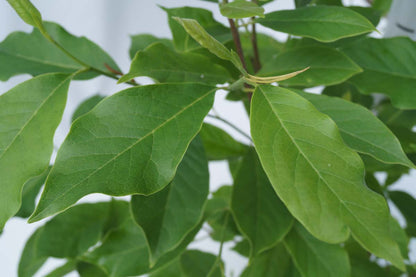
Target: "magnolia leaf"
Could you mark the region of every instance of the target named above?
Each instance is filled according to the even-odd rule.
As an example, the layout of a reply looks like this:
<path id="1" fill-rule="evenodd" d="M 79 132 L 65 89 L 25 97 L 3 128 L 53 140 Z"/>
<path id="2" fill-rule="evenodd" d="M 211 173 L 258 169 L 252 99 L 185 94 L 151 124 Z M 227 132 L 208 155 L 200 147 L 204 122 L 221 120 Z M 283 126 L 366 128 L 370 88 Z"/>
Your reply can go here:
<path id="1" fill-rule="evenodd" d="M 206 123 L 204 123 L 199 134 L 202 140 L 207 156 L 208 160 L 223 160 L 237 158 L 243 156 L 247 151 L 247 145 L 241 143 L 235 140 L 233 137 L 223 130 L 213 125 Z"/>
<path id="2" fill-rule="evenodd" d="M 9 3 L 21 18 L 23 21 L 32 26 L 38 28 L 41 32 L 45 33 L 46 31 L 44 29 L 42 22 L 42 18 L 40 13 L 34 5 L 28 0 L 7 0 Z"/>
<path id="3" fill-rule="evenodd" d="M 0 96 L 0 151 L 0 231 L 8 219 L 18 212 L 22 202 L 22 190 L 26 181 L 41 174 L 47 169 L 53 149 L 53 137 L 56 129 L 61 120 L 66 102 L 68 87 L 72 76 L 64 74 L 47 74 L 29 80 L 17 86 Z"/>
<path id="4" fill-rule="evenodd" d="M 290 231 L 293 222 L 293 218 L 282 202 L 277 196 L 265 173 L 264 172 L 256 153 L 254 149 L 250 149 L 243 159 L 242 163 L 238 170 L 234 183 L 231 206 L 237 225 L 241 231 L 249 240 L 251 247 L 251 257 L 256 256 L 260 253 L 275 246 Z"/>
<path id="5" fill-rule="evenodd" d="M 177 53 L 170 49 L 162 43 L 154 43 L 143 51 L 139 51 L 133 60 L 128 73 L 120 78 L 119 83 L 128 81 L 139 76 L 145 76 L 150 77 L 162 83 L 167 82 L 200 82 L 214 85 L 224 83 L 232 79 L 230 75 L 226 69 L 219 65 L 211 63 L 209 58 L 198 54 L 186 52 L 187 53 Z"/>
<path id="6" fill-rule="evenodd" d="M 150 34 L 141 34 L 137 35 L 131 36 L 131 45 L 129 51 L 130 58 L 133 59 L 138 51 L 142 51 L 143 50 L 152 44 L 156 42 L 160 42 L 161 43 L 167 47 L 172 50 L 174 50 L 173 42 L 169 39 L 156 37 Z"/>
<path id="7" fill-rule="evenodd" d="M 58 152 L 57 158 L 46 183 L 41 199 L 30 221 L 36 221 L 59 212 L 69 207 L 86 195 L 97 192 L 116 196 L 135 194 L 152 194 L 162 189 L 171 181 L 180 162 L 189 144 L 201 127 L 203 119 L 212 107 L 215 89 L 206 85 L 190 83 L 186 84 L 163 84 L 135 87 L 120 92 L 100 102 L 93 110 L 74 122 L 69 134 Z"/>
<path id="8" fill-rule="evenodd" d="M 310 102 L 293 92 L 279 87 L 267 86 L 259 86 L 254 93 L 251 108 L 251 130 L 254 143 L 264 169 L 278 195 L 292 214 L 318 239 L 331 243 L 337 243 L 345 241 L 351 232 L 355 239 L 371 252 L 390 261 L 400 269 L 404 269 L 403 261 L 398 247 L 389 230 L 389 212 L 387 204 L 383 197 L 367 188 L 363 183 L 364 177 L 364 166 L 358 154 L 345 145 L 334 122 L 327 116 L 319 112 Z"/>
<path id="9" fill-rule="evenodd" d="M 183 240 L 185 236 L 197 226 L 202 218 L 203 210 L 208 195 L 209 187 L 209 178 L 208 165 L 202 143 L 197 137 L 190 145 L 184 157 L 177 170 L 175 177 L 171 183 L 162 190 L 154 194 L 148 196 L 134 195 L 131 202 L 131 209 L 136 222 L 141 226 L 145 234 L 150 250 L 150 264 L 153 265 L 160 257 L 173 249 Z M 180 217 L 174 216 L 175 214 L 180 215 Z"/>
<path id="10" fill-rule="evenodd" d="M 337 50 L 329 47 L 317 46 L 304 47 L 292 49 L 281 53 L 267 62 L 258 73 L 261 76 L 280 75 L 310 67 L 307 71 L 302 74 L 281 82 L 282 85 L 312 87 L 322 85 L 333 85 L 345 81 L 356 74 L 362 72 L 362 69 L 344 54 Z"/>
<path id="11" fill-rule="evenodd" d="M 409 38 L 401 37 L 396 38 L 380 39 L 368 38 L 346 46 L 342 50 L 360 66 L 364 69 L 364 72 L 353 77 L 350 81 L 364 94 L 377 93 L 382 93 L 388 96 L 391 100 L 393 105 L 401 109 L 416 109 L 416 97 L 414 93 L 414 88 L 416 85 L 416 58 L 413 54 L 416 50 L 416 43 Z"/>
<path id="12" fill-rule="evenodd" d="M 303 277 L 316 276 L 324 277 L 341 276 L 347 277 L 350 276 L 350 267 L 347 252 L 341 246 L 329 244 L 318 240 L 310 234 L 299 224 L 295 224 L 294 227 L 284 240 L 284 244 L 292 257 L 297 268 Z"/>
<path id="13" fill-rule="evenodd" d="M 220 268 L 221 266 L 222 268 L 221 261 L 217 261 L 217 257 L 212 254 L 203 252 L 196 250 L 188 250 L 181 255 L 180 260 L 180 264 L 184 277 L 204 276 L 211 277 L 222 277 L 223 275 Z"/>
<path id="14" fill-rule="evenodd" d="M 244 18 L 257 16 L 262 17 L 264 17 L 264 8 L 258 6 L 256 3 L 243 0 L 237 0 L 232 2 L 221 5 L 220 6 L 220 11 L 223 16 L 230 18 Z"/>
<path id="15" fill-rule="evenodd" d="M 92 109 L 101 101 L 106 97 L 98 95 L 97 95 L 93 95 L 95 96 L 90 97 L 80 104 L 74 112 L 72 116 L 71 122 L 75 122 L 74 121 L 88 112 Z"/>
<path id="16" fill-rule="evenodd" d="M 54 44 L 48 40 L 35 28 L 30 34 L 22 32 L 15 32 L 9 35 L 4 41 L 0 43 L 0 80 L 5 81 L 15 75 L 26 73 L 35 76 L 45 73 L 61 72 L 68 73 L 74 72 L 89 66 L 92 70 L 79 75 L 76 79 L 89 79 L 99 75 L 98 71 L 111 75 L 113 73 L 106 67 L 108 66 L 118 71 L 120 70 L 112 58 L 97 45 L 86 38 L 73 36 L 60 26 L 54 23 L 44 22 L 45 29 L 52 38 L 64 49 L 83 63 L 76 62 Z"/>
<path id="17" fill-rule="evenodd" d="M 342 137 L 348 146 L 357 151 L 371 156 L 379 161 L 387 163 L 400 164 L 411 168 L 415 167 L 412 162 L 408 159 L 401 146 L 399 141 L 391 131 L 369 110 L 357 104 L 346 101 L 336 97 L 330 97 L 322 95 L 318 95 L 296 91 L 302 96 L 312 103 L 319 111 L 331 117 L 335 122 L 339 128 Z"/>
<path id="18" fill-rule="evenodd" d="M 255 20 L 259 23 L 274 30 L 287 33 L 298 36 L 309 37 L 324 42 L 331 42 L 343 38 L 350 37 L 375 31 L 375 27 L 366 18 L 350 9 L 344 7 L 332 6 L 311 6 L 290 10 L 282 10 L 266 14 L 266 18 Z"/>

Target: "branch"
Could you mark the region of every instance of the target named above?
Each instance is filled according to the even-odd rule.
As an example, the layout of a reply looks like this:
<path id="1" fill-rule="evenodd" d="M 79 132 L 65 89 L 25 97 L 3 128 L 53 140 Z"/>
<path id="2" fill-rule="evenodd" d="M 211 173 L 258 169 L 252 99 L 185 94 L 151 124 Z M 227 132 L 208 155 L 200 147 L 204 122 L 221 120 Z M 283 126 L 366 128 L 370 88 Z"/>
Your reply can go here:
<path id="1" fill-rule="evenodd" d="M 252 63 L 253 63 L 254 73 L 256 73 L 260 70 L 261 66 L 259 51 L 257 43 L 257 38 L 255 21 L 255 17 L 252 17 L 252 22 L 253 20 L 252 27 L 251 42 L 252 44 L 254 55 Z M 252 0 L 253 3 L 258 4 L 257 0 Z"/>

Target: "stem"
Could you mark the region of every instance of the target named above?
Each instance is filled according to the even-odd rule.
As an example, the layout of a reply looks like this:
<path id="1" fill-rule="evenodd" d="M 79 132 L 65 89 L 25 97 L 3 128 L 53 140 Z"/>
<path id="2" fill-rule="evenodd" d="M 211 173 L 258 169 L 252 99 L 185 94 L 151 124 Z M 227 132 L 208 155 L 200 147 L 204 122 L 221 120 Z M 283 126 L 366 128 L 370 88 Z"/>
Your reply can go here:
<path id="1" fill-rule="evenodd" d="M 253 142 L 250 136 L 243 131 L 238 127 L 232 123 L 225 119 L 221 117 L 216 115 L 212 115 L 208 114 L 207 117 L 215 119 L 220 121 L 226 124 L 242 135 L 248 139 L 252 142 Z"/>
<path id="2" fill-rule="evenodd" d="M 254 73 L 256 73 L 260 70 L 261 66 L 259 51 L 257 43 L 257 38 L 255 21 L 255 17 L 252 17 L 252 22 L 253 20 L 252 26 L 252 30 L 251 41 L 253 49 L 254 54 L 253 63 Z M 253 3 L 258 4 L 257 0 L 252 0 Z"/>
<path id="3" fill-rule="evenodd" d="M 218 263 L 223 276 L 225 276 L 224 273 L 224 269 L 221 263 L 221 258 L 223 250 L 224 242 L 224 237 L 226 225 L 228 224 L 229 217 L 230 213 L 227 213 L 226 217 L 224 221 L 223 228 L 221 232 L 221 240 L 219 250 L 217 257 L 217 258 L 207 276 L 210 277 L 212 273 L 214 273 L 215 270 Z"/>

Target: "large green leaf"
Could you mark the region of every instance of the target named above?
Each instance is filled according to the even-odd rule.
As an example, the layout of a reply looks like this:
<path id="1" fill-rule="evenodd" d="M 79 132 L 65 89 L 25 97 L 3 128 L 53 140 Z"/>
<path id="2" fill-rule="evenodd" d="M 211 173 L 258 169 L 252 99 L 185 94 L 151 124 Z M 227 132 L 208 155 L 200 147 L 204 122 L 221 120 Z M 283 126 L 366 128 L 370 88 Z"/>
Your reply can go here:
<path id="1" fill-rule="evenodd" d="M 98 192 L 117 196 L 133 194 L 151 194 L 160 190 L 171 181 L 175 173 L 176 169 L 192 139 L 200 129 L 205 116 L 212 107 L 215 89 L 209 86 L 187 83 L 189 84 L 165 84 L 136 87 L 125 90 L 103 100 L 93 110 L 74 122 L 68 136 L 58 152 L 58 156 L 46 183 L 45 188 L 37 208 L 30 220 L 36 221 L 66 209 L 87 194 Z"/>
<path id="2" fill-rule="evenodd" d="M 245 269 L 241 276 L 242 277 L 299 277 L 301 276 L 294 264 L 289 254 L 282 243 L 280 243 L 271 249 L 266 251 L 262 253 L 258 256 L 253 258 L 250 262 L 249 266 Z"/>
<path id="3" fill-rule="evenodd" d="M 235 140 L 233 137 L 223 130 L 213 125 L 206 123 L 204 123 L 201 129 L 200 134 L 207 156 L 208 160 L 223 160 L 235 158 L 242 156 L 246 153 L 247 149 L 247 145 L 241 143 Z"/>
<path id="4" fill-rule="evenodd" d="M 25 218 L 29 217 L 35 209 L 35 200 L 39 193 L 41 188 L 44 184 L 49 173 L 51 167 L 47 168 L 40 176 L 33 177 L 27 181 L 24 185 L 22 192 L 22 202 L 21 206 L 19 210 L 15 216 Z"/>
<path id="5" fill-rule="evenodd" d="M 201 47 L 198 42 L 194 40 L 195 38 L 187 33 L 177 21 L 172 18 L 177 17 L 191 19 L 196 20 L 201 26 L 204 29 L 211 35 L 222 43 L 232 39 L 229 29 L 220 23 L 216 21 L 213 17 L 212 12 L 204 9 L 191 7 L 181 7 L 179 8 L 162 8 L 167 12 L 169 25 L 172 33 L 174 46 L 179 51 L 189 51 Z"/>
<path id="6" fill-rule="evenodd" d="M 220 11 L 223 16 L 230 18 L 244 18 L 257 16 L 262 17 L 264 17 L 264 8 L 263 8 L 256 4 L 256 3 L 244 0 L 235 0 L 235 1 L 221 5 L 220 6 Z"/>
<path id="7" fill-rule="evenodd" d="M 7 220 L 17 212 L 21 205 L 21 195 L 24 184 L 28 179 L 39 175 L 47 169 L 53 149 L 53 136 L 60 121 L 65 107 L 68 87 L 72 76 L 61 74 L 47 74 L 32 79 L 17 86 L 0 96 L 0 151 L 0 231 Z"/>
<path id="8" fill-rule="evenodd" d="M 251 257 L 256 256 L 260 253 L 275 246 L 288 233 L 292 226 L 293 218 L 282 202 L 277 196 L 265 173 L 264 172 L 256 153 L 254 149 L 250 149 L 243 159 L 234 182 L 231 207 L 237 224 L 241 231 L 249 240 L 251 247 Z"/>
<path id="9" fill-rule="evenodd" d="M 74 207 L 57 216 L 36 231 L 28 241 L 23 251 L 19 266 L 19 277 L 32 277 L 44 263 L 48 257 L 63 258 L 77 258 L 83 255 L 88 249 L 96 244 L 103 236 L 110 229 L 118 226 L 129 215 L 128 210 L 128 204 L 125 202 L 110 202 L 106 203 L 82 204 Z"/>
<path id="10" fill-rule="evenodd" d="M 299 224 L 295 224 L 293 229 L 287 236 L 284 241 L 285 246 L 292 257 L 297 268 L 304 277 L 316 276 L 323 277 L 342 276 L 346 277 L 350 276 L 350 267 L 347 252 L 341 246 L 329 244 L 318 240 L 310 234 Z"/>
<path id="11" fill-rule="evenodd" d="M 376 93 L 382 93 L 387 95 L 391 100 L 394 106 L 403 109 L 412 109 L 416 108 L 416 95 L 413 90 L 416 85 L 416 58 L 414 54 L 416 50 L 416 42 L 404 37 L 396 37 L 398 38 L 382 39 L 368 38 L 347 46 L 342 50 L 360 66 L 364 69 L 364 72 L 353 77 L 350 81 L 357 86 L 360 91 L 365 94 Z"/>
<path id="12" fill-rule="evenodd" d="M 364 17 L 348 8 L 333 6 L 312 6 L 289 10 L 283 10 L 270 13 L 263 19 L 256 20 L 264 26 L 279 31 L 299 36 L 308 37 L 324 42 L 331 42 L 342 38 L 354 36 L 374 31 L 375 27 Z"/>
<path id="13" fill-rule="evenodd" d="M 397 244 L 393 239 L 389 229 L 389 212 L 387 204 L 383 197 L 367 188 L 363 183 L 364 177 L 364 166 L 358 154 L 345 145 L 334 122 L 327 116 L 319 112 L 310 102 L 293 92 L 282 88 L 270 86 L 259 86 L 254 93 L 251 109 L 251 130 L 254 142 L 262 164 L 275 190 L 291 213 L 318 239 L 332 243 L 345 241 L 348 237 L 350 232 L 365 248 L 377 255 L 390 261 L 396 266 L 403 269 L 404 265 Z"/>
<path id="14" fill-rule="evenodd" d="M 172 50 L 174 50 L 173 42 L 169 39 L 156 37 L 150 34 L 140 34 L 138 35 L 131 36 L 131 45 L 129 51 L 130 58 L 133 59 L 138 51 L 142 51 L 143 50 L 152 44 L 156 42 L 159 42 L 163 44 Z"/>
<path id="15" fill-rule="evenodd" d="M 305 93 L 299 91 L 298 93 L 309 101 L 321 112 L 331 117 L 335 122 L 339 128 L 342 137 L 348 146 L 357 151 L 371 156 L 383 162 L 399 164 L 413 168 L 414 166 L 403 151 L 399 141 L 394 135 L 372 112 L 358 104 L 352 103 L 337 97 L 329 97 L 324 95 L 320 95 Z"/>
<path id="16" fill-rule="evenodd" d="M 202 143 L 198 136 L 190 145 L 180 165 L 172 182 L 162 190 L 154 194 L 148 196 L 136 195 L 132 197 L 131 207 L 133 215 L 136 221 L 142 228 L 146 236 L 150 251 L 150 264 L 153 265 L 160 257 L 176 247 L 183 240 L 186 235 L 198 225 L 202 217 L 204 206 L 208 195 L 209 187 L 209 176 L 207 159 L 205 155 Z"/>
<path id="17" fill-rule="evenodd" d="M 139 76 L 145 76 L 150 77 L 160 82 L 198 82 L 212 84 L 221 84 L 230 81 L 231 77 L 227 70 L 221 66 L 210 62 L 210 59 L 202 55 L 187 52 L 185 53 L 177 53 L 161 43 L 155 43 L 144 50 L 137 53 L 131 64 L 129 72 L 120 79 L 119 82 L 125 82 Z"/>
<path id="18" fill-rule="evenodd" d="M 221 272 L 220 265 L 217 261 L 217 257 L 212 254 L 203 252 L 196 250 L 188 250 L 181 255 L 180 260 L 180 264 L 184 277 L 194 277 L 198 276 L 217 277 L 221 277 L 223 276 Z"/>
<path id="19" fill-rule="evenodd" d="M 329 47 L 317 46 L 304 47 L 292 49 L 281 53 L 264 64 L 259 73 L 262 76 L 272 76 L 281 75 L 300 70 L 305 68 L 310 67 L 307 71 L 294 77 L 278 83 L 286 85 L 310 87 L 322 85 L 331 85 L 341 83 L 356 74 L 362 72 L 362 69 L 349 58 L 338 50 Z"/>
<path id="20" fill-rule="evenodd" d="M 64 29 L 58 25 L 53 23 L 44 23 L 45 28 L 49 35 L 67 51 L 75 57 L 83 62 L 84 64 L 79 63 L 70 58 L 61 50 L 48 40 L 35 28 L 32 33 L 17 32 L 10 34 L 0 45 L 0 80 L 5 81 L 15 75 L 27 73 L 34 76 L 45 73 L 60 72 L 74 72 L 87 66 L 91 68 L 108 74 L 113 74 L 107 69 L 106 64 L 116 70 L 120 70 L 110 56 L 106 53 L 96 44 L 84 37 L 77 37 L 70 34 Z M 81 79 L 91 78 L 100 74 L 91 70 L 90 72 L 79 75 Z"/>

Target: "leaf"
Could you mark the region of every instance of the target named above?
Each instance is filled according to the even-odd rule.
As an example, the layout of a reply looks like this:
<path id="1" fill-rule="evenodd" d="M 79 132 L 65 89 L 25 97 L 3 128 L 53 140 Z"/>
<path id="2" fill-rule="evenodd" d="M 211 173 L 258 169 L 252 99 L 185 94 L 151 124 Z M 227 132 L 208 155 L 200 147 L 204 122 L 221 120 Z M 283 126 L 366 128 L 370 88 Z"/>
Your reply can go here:
<path id="1" fill-rule="evenodd" d="M 322 93 L 324 95 L 342 98 L 344 100 L 352 102 L 357 103 L 369 109 L 371 109 L 373 105 L 374 100 L 372 96 L 370 95 L 364 95 L 359 92 L 357 88 L 350 83 L 346 82 L 337 85 L 325 87 Z"/>
<path id="2" fill-rule="evenodd" d="M 54 166 L 49 176 L 39 203 L 30 221 L 34 222 L 68 208 L 85 195 L 98 192 L 116 196 L 135 194 L 151 194 L 164 188 L 172 179 L 175 173 L 176 169 L 193 137 L 197 134 L 202 125 L 202 121 L 212 106 L 215 88 L 198 84 L 160 84 L 130 88 L 120 92 L 102 101 L 90 112 L 74 122 L 69 134 L 60 149 Z"/>
<path id="3" fill-rule="evenodd" d="M 388 193 L 390 198 L 400 211 L 406 220 L 407 226 L 407 230 L 410 235 L 414 237 L 416 236 L 416 212 L 414 208 L 416 207 L 416 200 L 410 195 L 405 192 L 401 191 L 389 191 Z"/>
<path id="4" fill-rule="evenodd" d="M 213 160 L 223 160 L 241 157 L 247 152 L 247 145 L 241 143 L 235 140 L 233 137 L 223 130 L 213 125 L 206 123 L 204 123 L 199 134 L 200 134 L 205 150 L 207 154 L 207 158 L 212 161 Z"/>
<path id="5" fill-rule="evenodd" d="M 106 97 L 99 95 L 95 95 L 91 97 L 90 97 L 80 104 L 74 112 L 72 116 L 71 122 L 73 122 L 80 117 L 87 113 L 91 110 L 101 101 Z"/>
<path id="6" fill-rule="evenodd" d="M 143 50 L 152 44 L 156 42 L 160 42 L 161 43 L 167 47 L 172 50 L 174 50 L 173 42 L 169 39 L 156 37 L 150 34 L 141 34 L 137 35 L 131 36 L 131 45 L 129 51 L 130 58 L 133 59 L 138 51 L 142 51 Z"/>
<path id="7" fill-rule="evenodd" d="M 200 47 L 198 39 L 193 34 L 186 31 L 182 28 L 183 23 L 178 21 L 173 17 L 185 18 L 192 22 L 200 22 L 198 24 L 200 28 L 206 30 L 205 32 L 209 34 L 222 43 L 232 39 L 231 34 L 229 29 L 214 19 L 211 11 L 199 8 L 190 7 L 170 8 L 166 8 L 162 7 L 163 10 L 167 12 L 169 26 L 171 30 L 175 48 L 179 51 L 190 51 Z"/>
<path id="8" fill-rule="evenodd" d="M 32 33 L 16 32 L 9 35 L 4 41 L 0 43 L 0 81 L 6 81 L 13 76 L 26 73 L 35 76 L 45 73 L 61 72 L 66 73 L 71 73 L 88 66 L 94 70 L 79 75 L 77 79 L 89 79 L 99 75 L 96 70 L 109 74 L 113 74 L 106 68 L 105 64 L 116 70 L 120 70 L 110 56 L 106 53 L 96 44 L 84 37 L 77 37 L 70 34 L 60 26 L 54 23 L 45 22 L 44 26 L 49 35 L 67 51 L 80 60 L 86 65 L 77 63 L 56 46 L 45 38 L 38 30 L 34 29 Z"/>
<path id="9" fill-rule="evenodd" d="M 117 202 L 86 204 L 78 205 L 55 217 L 35 232 L 28 241 L 23 251 L 19 266 L 19 277 L 32 277 L 44 263 L 48 257 L 63 258 L 76 258 L 82 255 L 99 241 L 109 229 L 116 227 L 120 224 L 117 220 L 123 222 L 128 212 L 128 203 L 119 201 Z M 110 221 L 111 215 L 116 210 L 117 216 Z"/>
<path id="10" fill-rule="evenodd" d="M 243 0 L 237 0 L 232 2 L 221 5 L 220 6 L 220 10 L 221 14 L 225 17 L 232 18 L 244 18 L 257 16 L 262 17 L 264 17 L 264 8 L 260 7 L 256 3 Z"/>
<path id="11" fill-rule="evenodd" d="M 295 224 L 291 231 L 284 240 L 284 244 L 288 251 L 292 257 L 297 268 L 304 277 L 313 276 L 350 276 L 350 267 L 347 253 L 341 246 L 329 244 L 318 240 L 310 234 L 299 224 Z"/>
<path id="12" fill-rule="evenodd" d="M 262 165 L 278 195 L 292 214 L 316 237 L 321 240 L 332 243 L 336 243 L 344 241 L 349 237 L 349 232 L 367 249 L 377 255 L 390 261 L 399 268 L 403 270 L 403 262 L 397 245 L 393 239 L 388 228 L 389 220 L 389 212 L 387 204 L 383 197 L 370 190 L 363 184 L 364 176 L 364 166 L 358 155 L 344 144 L 335 123 L 327 116 L 321 113 L 309 102 L 300 96 L 286 89 L 270 86 L 259 86 L 254 93 L 251 108 L 251 129 L 253 140 L 260 158 Z"/>
<path id="13" fill-rule="evenodd" d="M 353 77 L 350 81 L 364 94 L 376 93 L 382 93 L 388 96 L 391 100 L 393 105 L 401 109 L 412 109 L 416 108 L 416 97 L 413 92 L 416 85 L 416 58 L 413 54 L 416 50 L 416 42 L 404 37 L 396 37 L 398 38 L 380 39 L 369 38 L 361 40 L 342 49 L 351 58 L 360 66 L 364 69 L 364 72 Z"/>
<path id="14" fill-rule="evenodd" d="M 47 177 L 50 171 L 51 167 L 48 167 L 40 176 L 33 177 L 26 182 L 23 187 L 22 196 L 22 204 L 19 210 L 15 216 L 25 218 L 29 217 L 33 212 L 35 208 L 35 200 L 38 195 L 41 188 L 44 184 Z"/>
<path id="15" fill-rule="evenodd" d="M 293 222 L 293 218 L 282 202 L 277 196 L 264 172 L 256 153 L 254 149 L 250 149 L 243 159 L 234 182 L 231 207 L 238 227 L 244 235 L 249 240 L 251 247 L 251 257 L 257 256 L 262 252 L 275 246 L 290 231 Z"/>
<path id="16" fill-rule="evenodd" d="M 185 236 L 197 226 L 202 218 L 203 211 L 208 194 L 209 188 L 209 178 L 208 165 L 201 140 L 197 137 L 190 145 L 180 165 L 172 182 L 162 190 L 154 194 L 148 196 L 136 195 L 132 196 L 131 205 L 131 209 L 135 220 L 142 228 L 145 234 L 150 250 L 150 264 L 152 265 L 163 255 L 175 248 L 183 240 Z"/>
<path id="17" fill-rule="evenodd" d="M 416 124 L 416 110 L 401 110 L 393 107 L 389 101 L 384 101 L 386 102 L 381 103 L 376 107 L 378 116 L 386 125 L 391 126 L 402 127 L 408 129 L 412 129 Z"/>
<path id="18" fill-rule="evenodd" d="M 196 250 L 188 250 L 181 255 L 180 260 L 180 264 L 184 277 L 204 276 L 211 277 L 219 277 L 223 276 L 221 272 L 220 267 L 217 262 L 217 258 L 215 255 L 203 252 Z"/>
<path id="19" fill-rule="evenodd" d="M 401 146 L 399 141 L 391 131 L 369 110 L 359 105 L 343 100 L 339 98 L 313 94 L 309 93 L 299 92 L 300 95 L 309 101 L 321 112 L 328 115 L 338 126 L 342 137 L 345 143 L 351 148 L 359 152 L 369 155 L 378 160 L 385 163 L 398 164 L 414 168 L 413 163 L 408 159 Z"/>
<path id="20" fill-rule="evenodd" d="M 259 73 L 260 76 L 272 76 L 281 75 L 300 70 L 305 68 L 310 67 L 307 71 L 292 78 L 284 81 L 278 82 L 283 85 L 311 87 L 322 85 L 333 85 L 345 81 L 355 74 L 362 72 L 362 69 L 349 58 L 338 50 L 327 47 L 317 46 L 306 47 L 298 48 L 282 52 L 274 58 L 270 59 L 262 68 Z"/>
<path id="21" fill-rule="evenodd" d="M 18 212 L 22 202 L 21 196 L 23 187 L 26 181 L 31 178 L 39 175 L 47 169 L 53 149 L 53 137 L 56 129 L 60 122 L 65 107 L 68 87 L 72 76 L 61 74 L 48 74 L 31 79 L 17 86 L 0 96 L 0 140 L 0 231 L 7 220 Z"/>
<path id="22" fill-rule="evenodd" d="M 248 267 L 244 271 L 240 277 L 256 277 L 260 276 L 265 277 L 300 277 L 300 274 L 294 265 L 290 256 L 285 248 L 283 244 L 279 244 L 272 248 L 262 253 L 258 256 L 253 258 Z"/>
<path id="23" fill-rule="evenodd" d="M 233 63 L 237 69 L 239 69 L 242 73 L 246 73 L 237 54 L 229 50 L 220 42 L 215 38 L 208 33 L 196 20 L 176 17 L 173 18 L 184 28 L 187 33 L 203 47 L 209 50 L 211 53 L 224 60 L 227 60 Z"/>
<path id="24" fill-rule="evenodd" d="M 41 14 L 40 13 L 34 5 L 28 0 L 7 0 L 9 3 L 21 18 L 24 22 L 37 28 L 42 31 L 43 31 L 43 27 Z"/>
<path id="25" fill-rule="evenodd" d="M 185 53 L 177 53 L 170 49 L 162 43 L 154 43 L 143 51 L 139 51 L 133 60 L 128 73 L 120 78 L 119 83 L 128 81 L 136 77 L 143 76 L 150 77 L 162 83 L 167 82 L 200 82 L 214 85 L 224 83 L 232 79 L 227 70 L 221 66 L 210 62 L 209 58 L 201 55 L 187 52 Z"/>
<path id="26" fill-rule="evenodd" d="M 324 42 L 331 42 L 343 38 L 350 37 L 375 31 L 375 27 L 364 17 L 348 8 L 333 6 L 312 6 L 289 10 L 282 10 L 266 14 L 266 18 L 255 20 L 259 23 L 274 30 L 287 33 L 298 36 L 309 37 Z"/>
<path id="27" fill-rule="evenodd" d="M 77 265 L 77 270 L 80 276 L 81 277 L 107 277 L 108 275 L 101 269 L 99 267 L 89 263 L 85 262 L 78 262 Z"/>
<path id="28" fill-rule="evenodd" d="M 373 8 L 378 10 L 384 14 L 387 14 L 391 7 L 393 1 L 391 0 L 374 0 L 372 4 L 372 6 Z"/>
<path id="29" fill-rule="evenodd" d="M 74 260 L 70 260 L 61 266 L 55 269 L 46 275 L 44 276 L 47 277 L 62 277 L 72 272 L 76 269 L 77 262 Z"/>
<path id="30" fill-rule="evenodd" d="M 150 274 L 149 277 L 182 277 L 182 273 L 179 261 L 179 258 L 175 259 L 175 260 L 155 271 Z"/>

